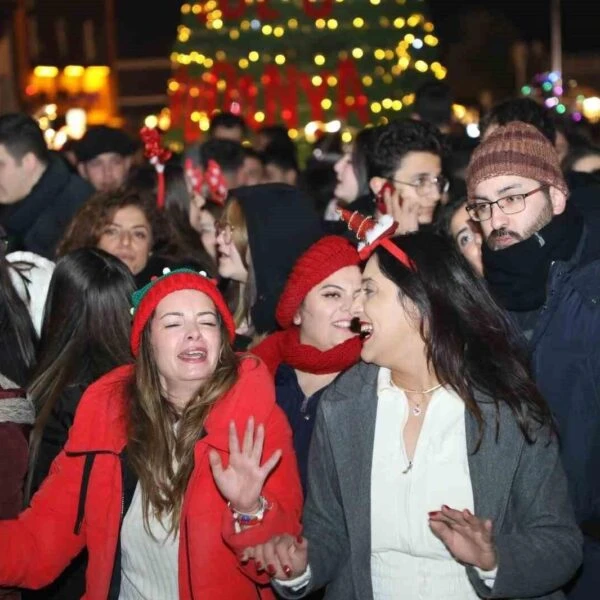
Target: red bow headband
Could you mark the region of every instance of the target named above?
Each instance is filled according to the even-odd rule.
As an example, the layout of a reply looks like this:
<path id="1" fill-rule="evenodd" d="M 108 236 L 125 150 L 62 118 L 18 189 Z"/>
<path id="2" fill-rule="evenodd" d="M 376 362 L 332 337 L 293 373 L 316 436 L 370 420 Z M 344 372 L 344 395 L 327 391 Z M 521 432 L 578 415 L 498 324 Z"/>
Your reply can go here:
<path id="1" fill-rule="evenodd" d="M 361 260 L 366 261 L 378 246 L 382 246 L 405 266 L 409 269 L 415 271 L 416 267 L 413 262 L 404 251 L 394 244 L 390 238 L 395 234 L 398 224 L 394 221 L 390 215 L 382 215 L 377 221 L 372 217 L 363 215 L 357 211 L 352 212 L 338 207 L 337 211 L 340 215 L 341 219 L 347 224 L 349 230 L 353 231 L 359 241 L 358 249 Z"/>
<path id="2" fill-rule="evenodd" d="M 185 160 L 185 171 L 192 184 L 193 191 L 208 200 L 223 207 L 228 194 L 227 184 L 221 169 L 218 163 L 212 159 L 208 160 L 207 170 L 203 173 L 199 167 L 194 166 L 191 159 Z"/>
<path id="3" fill-rule="evenodd" d="M 171 151 L 161 146 L 160 134 L 157 129 L 153 129 L 145 127 L 140 130 L 140 136 L 144 146 L 144 152 L 145 156 L 156 169 L 158 181 L 157 200 L 157 205 L 159 209 L 164 208 L 165 194 L 164 168 L 165 164 L 171 157 Z"/>

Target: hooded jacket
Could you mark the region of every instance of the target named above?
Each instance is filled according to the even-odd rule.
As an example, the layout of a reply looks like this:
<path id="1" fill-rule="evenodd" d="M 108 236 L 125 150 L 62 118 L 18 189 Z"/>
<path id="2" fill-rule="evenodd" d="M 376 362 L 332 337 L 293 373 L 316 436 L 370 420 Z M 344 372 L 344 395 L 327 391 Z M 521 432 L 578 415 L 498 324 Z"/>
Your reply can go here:
<path id="1" fill-rule="evenodd" d="M 256 283 L 256 299 L 251 309 L 252 322 L 258 334 L 274 332 L 277 328 L 275 312 L 280 295 L 295 262 L 322 234 L 321 223 L 309 197 L 295 187 L 283 184 L 263 184 L 237 189 L 233 194 L 240 204 L 245 216 L 252 262 Z"/>
<path id="2" fill-rule="evenodd" d="M 181 599 L 214 598 L 249 600 L 273 597 L 266 574 L 258 575 L 252 561 L 243 568 L 236 554 L 245 548 L 261 543 L 282 532 L 298 533 L 302 498 L 290 430 L 285 416 L 275 404 L 272 379 L 265 366 L 253 357 L 241 360 L 238 382 L 213 406 L 194 450 L 194 469 L 189 480 L 181 512 L 179 538 L 179 587 Z M 14 520 L 0 522 L 0 584 L 29 588 L 39 588 L 54 580 L 86 545 L 89 554 L 84 600 L 118 599 L 120 582 L 119 555 L 120 528 L 124 516 L 127 481 L 123 466 L 127 440 L 127 392 L 133 373 L 134 366 L 123 366 L 112 371 L 90 386 L 81 400 L 67 444 L 52 466 L 51 473 L 31 502 L 31 507 Z M 228 423 L 233 420 L 239 433 L 243 431 L 250 416 L 266 426 L 263 457 L 268 457 L 278 448 L 283 451 L 281 460 L 266 482 L 262 492 L 270 506 L 261 524 L 236 535 L 231 513 L 214 482 L 208 459 L 209 449 L 217 449 L 226 467 L 229 450 Z"/>

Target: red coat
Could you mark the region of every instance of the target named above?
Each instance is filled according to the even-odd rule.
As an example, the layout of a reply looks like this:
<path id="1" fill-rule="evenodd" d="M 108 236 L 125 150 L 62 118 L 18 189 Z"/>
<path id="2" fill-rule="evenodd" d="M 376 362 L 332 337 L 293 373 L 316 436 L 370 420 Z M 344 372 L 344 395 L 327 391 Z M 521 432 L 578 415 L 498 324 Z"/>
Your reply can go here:
<path id="1" fill-rule="evenodd" d="M 245 600 L 274 597 L 267 586 L 257 593 L 256 582 L 268 584 L 267 575 L 258 576 L 252 561 L 245 568 L 240 565 L 235 551 L 263 541 L 280 532 L 299 533 L 302 497 L 290 431 L 285 414 L 276 406 L 272 377 L 262 363 L 253 358 L 244 358 L 241 363 L 239 380 L 231 390 L 217 402 L 205 423 L 206 435 L 196 443 L 195 466 L 185 495 L 181 517 L 179 552 L 179 586 L 181 599 L 210 598 Z M 126 446 L 126 387 L 132 375 L 132 366 L 125 366 L 114 370 L 90 386 L 82 398 L 65 448 L 53 464 L 50 475 L 33 499 L 31 507 L 14 520 L 0 523 L 0 584 L 36 589 L 53 581 L 86 545 L 89 557 L 85 600 L 106 600 L 113 570 L 122 514 L 122 472 L 119 456 Z M 266 432 L 263 461 L 277 448 L 283 449 L 282 459 L 267 481 L 262 493 L 272 506 L 262 523 L 239 534 L 234 534 L 231 514 L 215 485 L 208 460 L 208 449 L 217 449 L 226 465 L 228 453 L 228 423 L 233 419 L 241 436 L 249 417 L 254 415 L 256 423 L 264 423 Z M 85 459 L 91 453 L 95 454 L 84 506 L 81 493 Z M 79 534 L 73 532 L 79 515 L 83 517 Z"/>

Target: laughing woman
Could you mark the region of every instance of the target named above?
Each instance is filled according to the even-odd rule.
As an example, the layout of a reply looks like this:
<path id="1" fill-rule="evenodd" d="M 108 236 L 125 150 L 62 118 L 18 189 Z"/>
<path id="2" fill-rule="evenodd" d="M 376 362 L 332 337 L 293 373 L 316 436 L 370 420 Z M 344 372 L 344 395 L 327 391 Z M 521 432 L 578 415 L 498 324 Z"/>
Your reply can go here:
<path id="1" fill-rule="evenodd" d="M 37 588 L 50 583 L 85 546 L 89 556 L 86 578 L 86 600 L 189 600 L 193 598 L 233 598 L 244 600 L 273 597 L 264 574 L 258 574 L 253 565 L 240 569 L 237 555 L 250 544 L 261 543 L 279 531 L 297 531 L 302 498 L 288 423 L 275 402 L 273 386 L 267 369 L 253 357 L 238 357 L 230 348 L 234 333 L 234 321 L 214 283 L 196 273 L 182 269 L 165 275 L 134 294 L 134 314 L 130 341 L 136 365 L 118 367 L 90 386 L 81 400 L 64 450 L 59 454 L 45 483 L 18 519 L 0 522 L 0 585 Z"/>
<path id="2" fill-rule="evenodd" d="M 353 298 L 360 290 L 361 283 L 360 260 L 357 250 L 344 238 L 337 236 L 325 236 L 309 248 L 296 262 L 277 305 L 276 318 L 283 330 L 269 336 L 251 351 L 263 359 L 275 376 L 277 402 L 285 412 L 292 428 L 295 450 L 302 482 L 305 490 L 308 453 L 319 399 L 326 388 L 338 375 L 359 361 L 361 345 L 359 337 L 350 330 Z"/>
<path id="3" fill-rule="evenodd" d="M 282 535 L 253 550 L 254 559 L 273 566 L 278 590 L 287 598 L 301 597 L 328 584 L 327 600 L 386 600 L 394 598 L 426 598 L 430 600 L 474 600 L 479 597 L 562 599 L 561 589 L 581 562 L 581 536 L 574 520 L 549 411 L 528 373 L 522 350 L 514 342 L 508 322 L 487 291 L 449 241 L 425 232 L 380 242 L 363 271 L 363 292 L 353 307 L 366 335 L 359 364 L 335 381 L 320 399 L 309 463 L 309 493 L 303 517 L 305 539 Z"/>

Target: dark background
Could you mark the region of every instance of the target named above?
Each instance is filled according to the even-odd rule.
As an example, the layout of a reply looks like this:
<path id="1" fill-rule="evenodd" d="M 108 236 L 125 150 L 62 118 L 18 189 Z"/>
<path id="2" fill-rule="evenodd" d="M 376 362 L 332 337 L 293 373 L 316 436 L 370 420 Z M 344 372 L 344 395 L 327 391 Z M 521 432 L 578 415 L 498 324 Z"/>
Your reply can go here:
<path id="1" fill-rule="evenodd" d="M 182 2 L 178 0 L 163 0 L 154 4 L 147 0 L 117 0 L 116 5 L 120 56 L 151 55 L 159 56 L 168 53 L 175 37 Z M 550 37 L 550 0 L 431 0 L 425 3 L 435 24 L 444 46 L 461 41 L 462 34 L 459 24 L 459 16 L 462 12 L 475 8 L 498 11 L 508 18 L 526 41 L 539 40 L 548 44 Z M 580 52 L 600 49 L 600 3 L 596 0 L 562 0 L 563 28 L 563 48 L 565 52 Z"/>

